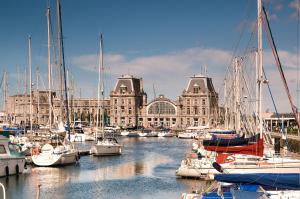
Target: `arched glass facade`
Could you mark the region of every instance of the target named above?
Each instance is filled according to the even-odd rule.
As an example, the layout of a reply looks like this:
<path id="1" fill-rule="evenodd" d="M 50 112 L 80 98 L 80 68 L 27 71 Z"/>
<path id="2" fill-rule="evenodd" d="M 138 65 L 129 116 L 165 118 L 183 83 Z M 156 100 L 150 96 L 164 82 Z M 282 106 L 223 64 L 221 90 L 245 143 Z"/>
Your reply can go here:
<path id="1" fill-rule="evenodd" d="M 176 110 L 174 106 L 174 104 L 173 106 L 170 102 L 162 101 L 157 101 L 159 102 L 155 102 L 150 105 L 148 110 L 148 114 L 155 114 L 170 115 L 174 115 L 176 114 Z"/>

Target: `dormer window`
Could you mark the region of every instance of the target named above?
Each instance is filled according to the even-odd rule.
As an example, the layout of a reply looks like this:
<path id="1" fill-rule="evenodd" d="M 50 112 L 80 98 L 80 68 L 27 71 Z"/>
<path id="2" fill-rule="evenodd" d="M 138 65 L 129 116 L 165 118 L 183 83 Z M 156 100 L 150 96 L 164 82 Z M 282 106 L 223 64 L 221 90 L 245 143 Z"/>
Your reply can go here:
<path id="1" fill-rule="evenodd" d="M 195 93 L 199 93 L 200 89 L 200 87 L 196 82 L 193 86 L 193 92 Z"/>
<path id="2" fill-rule="evenodd" d="M 127 92 L 127 88 L 123 83 L 120 87 L 120 92 L 121 94 L 125 94 Z"/>

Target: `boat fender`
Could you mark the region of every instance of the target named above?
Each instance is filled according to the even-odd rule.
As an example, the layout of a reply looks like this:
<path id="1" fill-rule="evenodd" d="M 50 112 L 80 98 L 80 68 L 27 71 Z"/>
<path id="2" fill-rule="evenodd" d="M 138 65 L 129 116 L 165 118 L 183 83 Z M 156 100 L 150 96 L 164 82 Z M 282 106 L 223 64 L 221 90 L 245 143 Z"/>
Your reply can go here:
<path id="1" fill-rule="evenodd" d="M 16 168 L 16 175 L 19 175 L 19 165 L 17 164 L 15 168 Z"/>
<path id="2" fill-rule="evenodd" d="M 32 149 L 32 155 L 39 155 L 39 149 L 36 147 Z"/>
<path id="3" fill-rule="evenodd" d="M 9 175 L 9 167 L 7 166 L 5 168 L 5 172 L 7 178 Z"/>

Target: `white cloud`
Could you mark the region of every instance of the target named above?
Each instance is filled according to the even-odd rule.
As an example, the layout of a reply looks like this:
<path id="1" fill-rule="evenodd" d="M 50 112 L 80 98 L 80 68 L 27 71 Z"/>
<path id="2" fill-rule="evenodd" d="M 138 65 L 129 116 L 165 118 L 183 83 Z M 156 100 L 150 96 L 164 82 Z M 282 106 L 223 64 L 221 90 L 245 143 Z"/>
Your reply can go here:
<path id="1" fill-rule="evenodd" d="M 293 1 L 289 3 L 289 7 L 293 9 L 295 11 L 291 14 L 291 18 L 295 18 L 294 19 L 298 18 L 298 14 L 300 11 L 300 1 L 298 0 L 293 0 Z"/>
<path id="2" fill-rule="evenodd" d="M 190 48 L 158 55 L 136 57 L 131 59 L 124 55 L 118 54 L 104 54 L 105 65 L 112 77 L 112 84 L 115 84 L 116 78 L 124 74 L 128 74 L 128 72 L 133 75 L 144 79 L 144 86 L 150 101 L 153 96 L 153 84 L 155 85 L 156 95 L 163 94 L 172 99 L 176 99 L 182 92 L 188 82 L 188 78 L 192 75 L 201 73 L 201 69 L 205 64 L 208 69 L 208 75 L 212 77 L 216 89 L 222 98 L 223 93 L 221 85 L 225 76 L 226 70 L 232 56 L 231 51 L 213 48 Z M 271 50 L 264 50 L 264 64 L 275 99 L 278 99 L 277 104 L 281 112 L 289 111 L 290 109 L 275 62 Z M 288 82 L 295 101 L 296 101 L 296 77 L 297 57 L 295 53 L 284 51 L 279 51 L 279 55 L 281 59 Z M 99 56 L 95 55 L 84 55 L 71 58 L 71 64 L 83 70 L 94 73 L 98 71 L 97 66 Z M 269 95 L 266 89 L 264 93 L 265 108 L 273 108 Z M 255 66 L 247 65 L 249 71 L 254 74 Z M 97 79 L 90 81 L 97 82 Z M 92 86 L 86 83 L 90 88 Z M 110 88 L 114 87 L 111 84 Z"/>

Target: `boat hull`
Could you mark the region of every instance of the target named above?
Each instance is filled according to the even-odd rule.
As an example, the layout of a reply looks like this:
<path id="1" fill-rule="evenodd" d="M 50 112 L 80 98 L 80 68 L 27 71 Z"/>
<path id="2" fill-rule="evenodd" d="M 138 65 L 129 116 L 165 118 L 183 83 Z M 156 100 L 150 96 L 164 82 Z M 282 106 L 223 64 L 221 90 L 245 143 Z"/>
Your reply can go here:
<path id="1" fill-rule="evenodd" d="M 23 173 L 25 164 L 25 158 L 20 157 L 12 157 L 8 158 L 1 158 L 0 165 L 0 177 L 2 177 L 11 175 L 15 175 L 21 173 Z"/>
<path id="2" fill-rule="evenodd" d="M 121 155 L 122 153 L 122 149 L 121 145 L 117 144 L 113 145 L 108 145 L 94 144 L 96 145 L 92 146 L 91 151 L 90 153 L 96 156 L 106 156 L 117 155 Z"/>
<path id="3" fill-rule="evenodd" d="M 79 155 L 77 151 L 73 151 L 75 152 L 71 152 L 62 154 L 45 154 L 33 155 L 32 158 L 33 163 L 37 166 L 45 167 L 54 166 L 58 166 L 76 163 L 78 161 L 79 157 Z"/>
<path id="4" fill-rule="evenodd" d="M 233 165 L 223 166 L 224 170 L 225 170 L 229 173 L 234 174 L 238 174 L 259 173 L 300 173 L 300 164 L 298 163 L 292 163 L 288 165 L 277 164 L 273 165 L 245 165 L 235 166 Z M 186 166 L 182 166 L 177 170 L 176 171 L 176 175 L 182 177 L 201 178 L 210 180 L 214 180 L 214 175 L 217 174 L 221 174 L 216 169 L 211 166 L 207 166 L 200 168 L 195 168 Z"/>
<path id="5" fill-rule="evenodd" d="M 86 135 L 84 134 L 71 134 L 70 137 L 70 141 L 73 142 L 84 142 L 86 139 Z"/>

